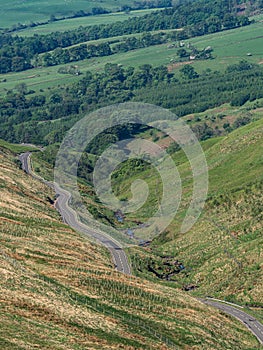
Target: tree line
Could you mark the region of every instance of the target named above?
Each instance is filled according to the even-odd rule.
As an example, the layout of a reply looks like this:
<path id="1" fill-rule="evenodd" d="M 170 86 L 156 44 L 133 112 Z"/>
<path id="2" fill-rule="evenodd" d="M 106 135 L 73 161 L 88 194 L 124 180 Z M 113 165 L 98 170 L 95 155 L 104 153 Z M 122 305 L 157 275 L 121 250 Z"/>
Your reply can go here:
<path id="1" fill-rule="evenodd" d="M 1 124 L 0 137 L 11 142 L 28 142 L 45 145 L 60 142 L 68 129 L 86 113 L 107 105 L 129 101 L 137 101 L 150 103 L 170 109 L 180 117 L 188 114 L 201 112 L 229 102 L 234 106 L 239 106 L 248 101 L 253 101 L 263 97 L 263 70 L 261 66 L 242 61 L 238 64 L 230 66 L 223 73 L 208 71 L 198 74 L 192 66 L 182 68 L 180 79 L 172 73 L 164 66 L 154 67 L 148 64 L 143 65 L 137 69 L 132 67 L 124 68 L 120 65 L 107 63 L 103 71 L 94 73 L 88 72 L 75 83 L 64 87 L 50 89 L 46 94 L 39 94 L 31 95 L 26 86 L 19 85 L 15 91 L 9 91 L 7 95 L 0 99 L 0 120 Z M 201 139 L 210 130 L 199 130 Z"/>
<path id="2" fill-rule="evenodd" d="M 172 32 L 160 32 L 155 34 L 149 33 L 145 33 L 138 37 L 129 37 L 121 41 L 112 39 L 114 40 L 96 44 L 83 44 L 66 49 L 58 48 L 51 52 L 40 55 L 36 55 L 32 63 L 34 67 L 48 66 L 52 66 L 70 63 L 92 58 L 97 57 L 109 56 L 115 54 L 126 52 L 133 50 L 162 44 L 177 40 L 183 36 L 181 32 L 174 31 Z M 213 57 L 211 56 L 212 48 L 207 48 L 200 51 L 193 46 L 189 44 L 190 45 L 188 50 L 182 48 L 178 50 L 178 60 L 184 60 L 189 59 L 190 55 L 194 55 L 194 59 L 209 59 Z M 177 43 L 172 45 L 173 48 L 180 45 Z M 62 68 L 61 68 L 61 70 L 67 70 Z"/>
<path id="3" fill-rule="evenodd" d="M 124 41 L 116 40 L 111 40 L 106 42 L 95 44 L 82 44 L 78 46 L 74 46 L 67 49 L 58 48 L 51 52 L 46 53 L 41 55 L 37 55 L 34 59 L 33 64 L 35 67 L 40 66 L 51 66 L 73 62 L 79 61 L 90 58 L 97 57 L 109 56 L 116 53 L 125 52 L 154 45 L 162 44 L 168 41 L 168 34 L 163 33 L 153 34 L 149 33 L 145 33 L 139 38 L 133 37 L 122 40 Z"/>

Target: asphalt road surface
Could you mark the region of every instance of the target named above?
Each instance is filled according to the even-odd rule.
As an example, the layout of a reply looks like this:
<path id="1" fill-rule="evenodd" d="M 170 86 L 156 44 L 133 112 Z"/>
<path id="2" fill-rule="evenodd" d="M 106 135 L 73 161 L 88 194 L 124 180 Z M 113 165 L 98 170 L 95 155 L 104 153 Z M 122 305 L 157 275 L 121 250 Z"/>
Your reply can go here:
<path id="1" fill-rule="evenodd" d="M 222 303 L 209 299 L 202 299 L 201 301 L 207 305 L 213 306 L 214 307 L 236 318 L 242 322 L 257 338 L 262 345 L 263 343 L 263 325 L 257 320 L 254 317 L 235 307 L 226 303 Z"/>
<path id="2" fill-rule="evenodd" d="M 119 242 L 101 232 L 95 230 L 90 228 L 84 224 L 79 221 L 75 211 L 69 206 L 70 193 L 62 189 L 57 185 L 52 182 L 47 181 L 40 177 L 35 174 L 32 170 L 30 164 L 30 152 L 27 152 L 20 155 L 19 158 L 22 164 L 22 169 L 33 177 L 41 181 L 56 191 L 58 197 L 55 204 L 56 209 L 60 212 L 64 222 L 66 223 L 76 230 L 94 239 L 106 247 L 110 252 L 112 256 L 116 269 L 117 270 L 125 274 L 130 275 L 131 271 L 126 254 L 122 248 Z"/>

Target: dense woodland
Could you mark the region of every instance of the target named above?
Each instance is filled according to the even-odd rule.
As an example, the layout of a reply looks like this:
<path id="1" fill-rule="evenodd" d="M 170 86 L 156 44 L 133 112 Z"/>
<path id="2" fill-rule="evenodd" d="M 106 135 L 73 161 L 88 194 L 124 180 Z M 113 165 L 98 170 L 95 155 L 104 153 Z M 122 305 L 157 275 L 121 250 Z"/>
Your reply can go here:
<path id="1" fill-rule="evenodd" d="M 101 55 L 103 56 L 112 54 L 109 43 L 105 43 L 98 46 L 87 47 L 85 44 L 78 48 L 73 48 L 69 50 L 59 50 L 59 49 L 93 40 L 136 33 L 141 33 L 156 30 L 179 29 L 183 28 L 182 31 L 173 34 L 177 40 L 198 36 L 247 25 L 250 23 L 248 17 L 238 14 L 236 10 L 235 0 L 214 2 L 213 0 L 206 1 L 204 0 L 193 1 L 179 3 L 174 7 L 159 11 L 140 17 L 134 17 L 122 22 L 119 22 L 106 25 L 98 25 L 86 27 L 80 27 L 77 29 L 64 32 L 56 32 L 46 35 L 35 35 L 32 37 L 13 36 L 6 33 L 0 35 L 0 73 L 14 72 L 26 70 L 39 65 L 53 65 Z M 39 54 L 45 54 L 44 58 L 39 58 Z M 51 54 L 49 53 L 54 50 L 57 50 Z"/>

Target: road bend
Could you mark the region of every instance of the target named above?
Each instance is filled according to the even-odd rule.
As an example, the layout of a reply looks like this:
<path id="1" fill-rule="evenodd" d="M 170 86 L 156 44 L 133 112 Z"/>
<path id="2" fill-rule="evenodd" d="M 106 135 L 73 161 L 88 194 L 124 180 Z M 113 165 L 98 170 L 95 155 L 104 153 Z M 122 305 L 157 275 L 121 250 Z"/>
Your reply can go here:
<path id="1" fill-rule="evenodd" d="M 27 152 L 20 155 L 19 158 L 22 164 L 22 169 L 36 179 L 37 179 L 44 183 L 56 191 L 57 199 L 55 205 L 56 209 L 58 210 L 62 217 L 64 222 L 69 225 L 76 230 L 94 239 L 106 247 L 110 251 L 116 270 L 125 274 L 131 275 L 131 269 L 128 260 L 127 256 L 120 243 L 111 237 L 104 233 L 91 228 L 79 221 L 77 214 L 74 209 L 69 206 L 69 202 L 71 195 L 67 190 L 61 189 L 58 185 L 51 182 L 45 180 L 39 176 L 34 173 L 31 167 L 30 157 L 32 153 Z"/>
<path id="2" fill-rule="evenodd" d="M 259 342 L 263 345 L 263 326 L 257 319 L 236 307 L 227 303 L 216 301 L 206 298 L 208 299 L 199 299 L 205 304 L 214 307 L 234 317 L 243 323 L 257 338 Z"/>

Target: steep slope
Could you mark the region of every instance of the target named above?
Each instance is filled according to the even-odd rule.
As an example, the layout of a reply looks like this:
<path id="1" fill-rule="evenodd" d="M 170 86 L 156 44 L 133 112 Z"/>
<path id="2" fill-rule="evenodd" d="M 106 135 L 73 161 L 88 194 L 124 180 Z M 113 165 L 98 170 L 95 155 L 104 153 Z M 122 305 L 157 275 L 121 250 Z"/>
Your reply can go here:
<path id="1" fill-rule="evenodd" d="M 252 306 L 263 306 L 263 254 L 262 250 L 263 238 L 263 222 L 262 218 L 263 208 L 263 152 L 263 117 L 261 119 L 236 130 L 225 137 L 209 140 L 203 143 L 209 170 L 209 193 L 205 209 L 201 217 L 194 227 L 184 235 L 179 234 L 180 222 L 183 210 L 178 215 L 169 229 L 169 233 L 158 238 L 150 251 L 138 252 L 144 261 L 139 268 L 145 272 L 149 259 L 156 259 L 158 267 L 163 263 L 155 257 L 161 255 L 171 255 L 183 263 L 186 268 L 180 274 L 175 276 L 176 285 L 183 287 L 191 284 L 199 287 L 193 292 L 202 295 L 211 295 L 235 301 L 246 303 Z M 191 176 L 189 164 L 181 152 L 177 152 L 174 156 L 178 163 L 180 172 L 184 185 L 184 199 L 183 206 L 187 207 L 192 189 L 190 180 Z M 139 260 L 136 253 L 134 262 Z"/>
<path id="2" fill-rule="evenodd" d="M 257 347 L 257 342 L 250 332 L 237 321 L 223 315 L 219 312 L 209 308 L 180 291 L 176 290 L 133 277 L 125 276 L 113 270 L 109 255 L 103 248 L 90 243 L 62 223 L 57 213 L 50 203 L 53 197 L 51 190 L 23 173 L 14 163 L 15 155 L 1 147 L 0 152 L 1 172 L 0 176 L 1 196 L 0 204 L 1 260 L 0 278 L 1 300 L 1 317 L 0 344 L 3 349 L 128 349 L 170 349 L 174 348 L 187 349 L 249 349 Z"/>
<path id="3" fill-rule="evenodd" d="M 188 246 L 186 253 L 192 260 L 198 273 L 195 277 L 208 293 L 214 293 L 234 299 L 238 299 L 252 304 L 257 303 L 263 305 L 263 256 L 262 247 L 263 239 L 262 235 L 263 229 L 262 215 L 263 211 L 263 171 L 263 137 L 263 118 L 235 131 L 212 147 L 206 152 L 209 168 L 210 182 L 210 193 L 205 212 L 202 219 L 187 236 Z M 181 249 L 186 248 L 181 236 L 177 243 L 182 244 Z"/>

